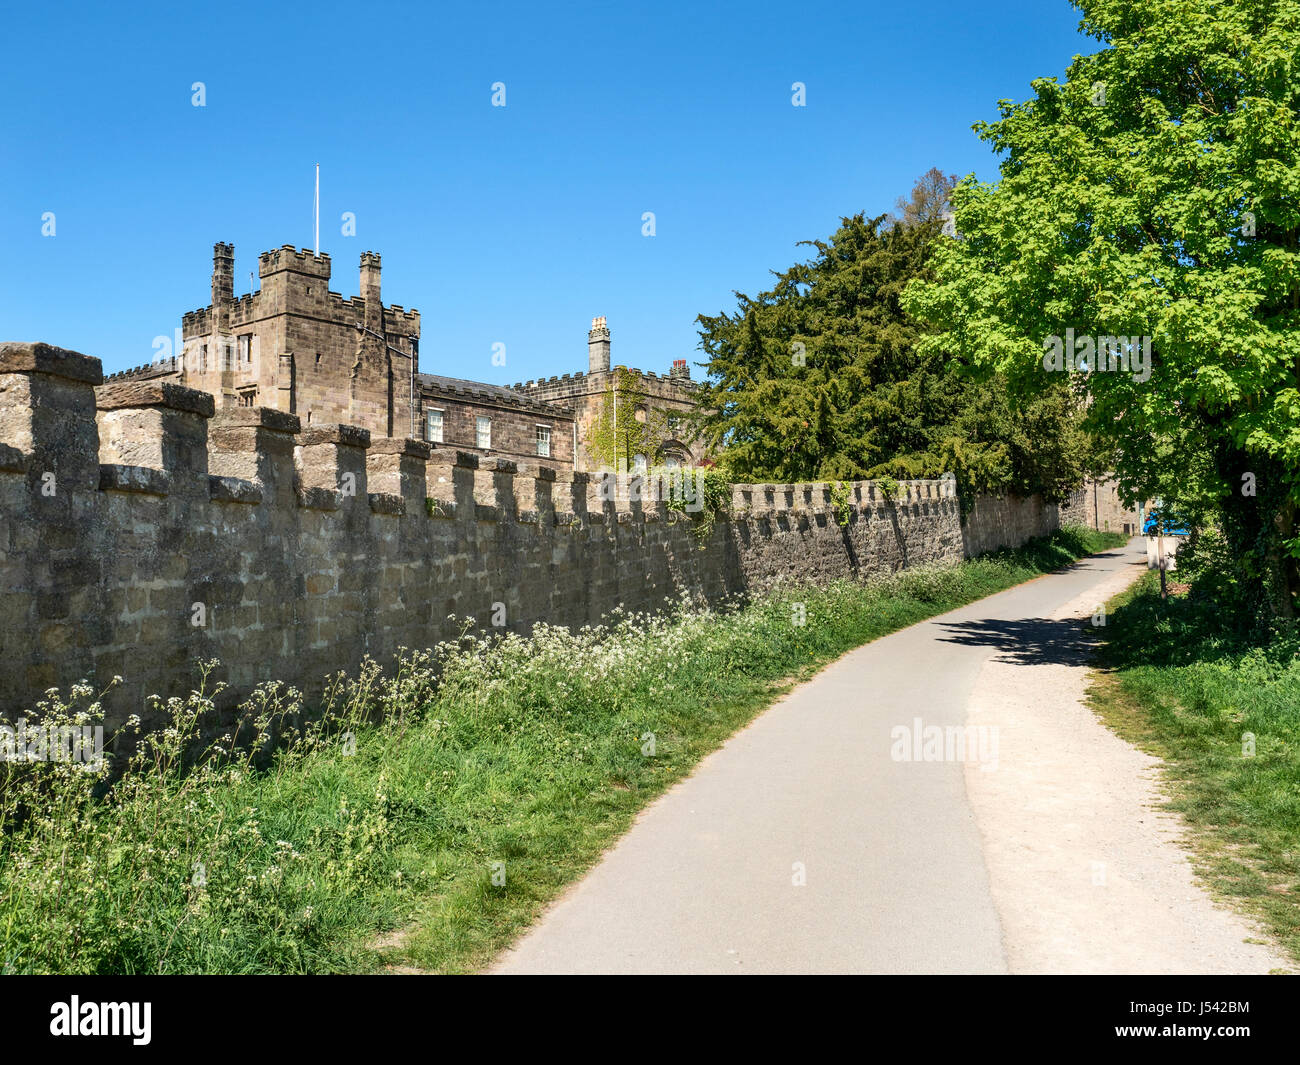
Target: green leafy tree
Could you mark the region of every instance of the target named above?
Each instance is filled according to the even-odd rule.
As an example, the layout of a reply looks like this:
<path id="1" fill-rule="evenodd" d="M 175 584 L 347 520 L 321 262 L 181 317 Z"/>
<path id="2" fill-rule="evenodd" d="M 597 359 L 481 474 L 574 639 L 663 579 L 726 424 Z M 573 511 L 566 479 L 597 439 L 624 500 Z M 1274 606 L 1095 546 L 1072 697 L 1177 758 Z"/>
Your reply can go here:
<path id="1" fill-rule="evenodd" d="M 951 180 L 934 170 L 921 179 L 898 219 L 848 217 L 828 240 L 808 241 L 816 256 L 777 274 L 774 288 L 753 298 L 737 292 L 737 312 L 698 317 L 701 346 L 708 358 L 708 377 L 700 395 L 700 428 L 711 445 L 725 448 L 721 459 L 736 479 L 781 481 L 858 479 L 889 475 L 914 479 L 954 471 L 964 492 L 1011 490 L 1061 495 L 1078 485 L 1086 449 L 1076 443 L 1078 415 L 1062 382 L 1056 393 L 1031 398 L 1029 413 L 1013 410 L 1000 382 L 973 380 L 946 352 L 917 346 L 924 328 L 901 307 L 900 298 L 909 281 L 926 276 L 936 242 L 940 241 Z"/>
<path id="2" fill-rule="evenodd" d="M 1074 0 L 1083 15 L 1081 28 L 1105 46 L 1095 54 L 1075 58 L 1063 83 L 1051 77 L 1032 82 L 1033 99 L 1000 103 L 1000 119 L 974 128 L 1002 157 L 999 180 L 986 185 L 968 177 L 952 194 L 958 238 L 940 243 L 931 278 L 919 278 L 903 304 L 940 329 L 921 341 L 924 352 L 959 351 L 969 365 L 1001 374 L 1016 393 L 1042 393 L 1067 377 L 1086 407 L 1088 429 L 1109 443 L 1129 500 L 1156 496 L 1192 507 L 1216 506 L 1241 577 L 1257 586 L 1276 611 L 1292 616 L 1300 589 L 1300 336 L 1295 329 L 1300 308 L 1300 2 L 1283 0 Z M 1049 346 L 1071 329 L 1079 337 L 1149 338 L 1150 374 L 1082 363 L 1082 370 L 1057 372 Z"/>

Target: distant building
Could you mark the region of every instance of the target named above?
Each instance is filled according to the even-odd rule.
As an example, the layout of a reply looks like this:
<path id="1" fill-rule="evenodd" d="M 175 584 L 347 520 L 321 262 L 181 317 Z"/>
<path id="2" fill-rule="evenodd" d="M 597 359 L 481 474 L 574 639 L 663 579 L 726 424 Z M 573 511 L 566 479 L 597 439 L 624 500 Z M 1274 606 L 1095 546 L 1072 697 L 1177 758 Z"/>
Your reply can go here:
<path id="1" fill-rule="evenodd" d="M 166 377 L 213 394 L 219 406 L 267 406 L 298 415 L 304 425 L 336 422 L 357 425 L 383 436 L 412 437 L 484 456 L 499 456 L 556 468 L 596 469 L 603 465 L 594 442 L 596 424 L 615 399 L 616 382 L 622 379 L 624 402 L 631 400 L 637 421 L 650 420 L 659 430 L 626 459 L 627 466 L 692 465 L 703 458 L 687 430 L 684 415 L 694 408 L 694 385 L 684 359 L 676 360 L 667 376 L 610 366 L 610 332 L 604 317 L 594 319 L 588 338 L 589 371 L 503 387 L 419 370 L 420 312 L 381 303 L 381 256 L 368 251 L 360 257 L 360 295 L 347 299 L 329 289 L 331 257 L 287 245 L 259 256 L 260 291 L 234 297 L 234 248 L 221 242 L 214 246 L 210 305 L 183 315 L 181 355 L 111 376 L 114 380 Z"/>
<path id="2" fill-rule="evenodd" d="M 611 335 L 605 317 L 596 317 L 588 334 L 588 371 L 515 384 L 511 390 L 544 403 L 569 410 L 576 423 L 577 468 L 591 470 L 605 465 L 630 467 L 694 465 L 705 457 L 687 429 L 685 416 L 697 405 L 686 359 L 675 360 L 667 377 L 611 365 Z M 593 427 L 604 411 L 615 399 L 619 370 L 623 375 L 638 421 L 644 422 L 656 414 L 662 427 L 651 444 L 642 444 L 654 453 L 636 452 L 615 460 L 593 453 Z"/>

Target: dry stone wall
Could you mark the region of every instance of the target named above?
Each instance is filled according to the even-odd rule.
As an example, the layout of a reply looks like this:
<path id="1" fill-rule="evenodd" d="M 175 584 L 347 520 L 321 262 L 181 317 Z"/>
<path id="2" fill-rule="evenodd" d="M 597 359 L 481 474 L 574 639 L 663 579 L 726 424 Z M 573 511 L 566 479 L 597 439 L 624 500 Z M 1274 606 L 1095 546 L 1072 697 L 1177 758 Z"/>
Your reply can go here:
<path id="1" fill-rule="evenodd" d="M 4 344 L 0 350 L 0 713 L 14 717 L 30 711 L 44 690 L 88 679 L 98 687 L 123 677 L 109 698 L 110 725 L 145 709 L 148 695 L 183 695 L 194 685 L 196 660 L 216 658 L 231 706 L 262 681 L 278 678 L 312 694 L 329 673 L 355 670 L 366 654 L 387 662 L 399 648 L 425 648 L 453 635 L 466 615 L 487 628 L 496 613 L 510 631 L 528 631 L 536 621 L 570 626 L 596 622 L 615 607 L 650 611 L 683 594 L 712 603 L 786 579 L 827 579 L 960 559 L 970 546 L 951 481 L 904 482 L 889 500 L 870 482 L 849 484 L 848 498 L 835 500 L 828 485 L 736 485 L 731 516 L 717 521 L 702 542 L 695 522 L 657 502 L 604 497 L 599 475 L 530 468 L 340 425 L 301 426 L 295 415 L 268 408 L 230 408 L 215 416 L 212 396 L 165 381 L 103 382 L 99 360 L 45 345 Z M 1032 529 L 1008 521 L 997 535 L 1008 542 Z"/>

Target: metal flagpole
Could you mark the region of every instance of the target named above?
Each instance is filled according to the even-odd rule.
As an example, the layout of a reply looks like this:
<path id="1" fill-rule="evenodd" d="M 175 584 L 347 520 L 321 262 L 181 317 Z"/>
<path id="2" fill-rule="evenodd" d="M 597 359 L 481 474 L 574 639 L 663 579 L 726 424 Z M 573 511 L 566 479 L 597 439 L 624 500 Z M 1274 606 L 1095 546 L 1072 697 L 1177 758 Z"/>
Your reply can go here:
<path id="1" fill-rule="evenodd" d="M 319 253 L 319 164 L 316 164 L 315 198 L 314 201 L 314 252 L 318 257 Z"/>

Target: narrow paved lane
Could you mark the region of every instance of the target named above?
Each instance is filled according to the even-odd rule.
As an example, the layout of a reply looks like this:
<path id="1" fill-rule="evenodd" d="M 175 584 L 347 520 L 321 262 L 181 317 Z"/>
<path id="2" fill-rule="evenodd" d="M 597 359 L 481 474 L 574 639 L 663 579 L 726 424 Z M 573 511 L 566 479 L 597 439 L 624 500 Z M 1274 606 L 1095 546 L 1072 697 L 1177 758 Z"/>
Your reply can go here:
<path id="1" fill-rule="evenodd" d="M 1005 648 L 1006 634 L 1051 615 L 1141 558 L 1140 540 L 1129 545 L 858 648 L 791 693 L 702 763 L 693 775 L 644 811 L 632 829 L 585 879 L 573 887 L 496 966 L 494 972 L 691 973 L 860 972 L 1005 972 L 1009 963 L 961 760 L 897 761 L 895 728 L 965 726 L 973 688 L 987 660 Z M 1077 639 L 1078 630 L 1057 626 L 1059 640 Z M 954 638 L 954 633 L 983 633 L 991 638 Z"/>

